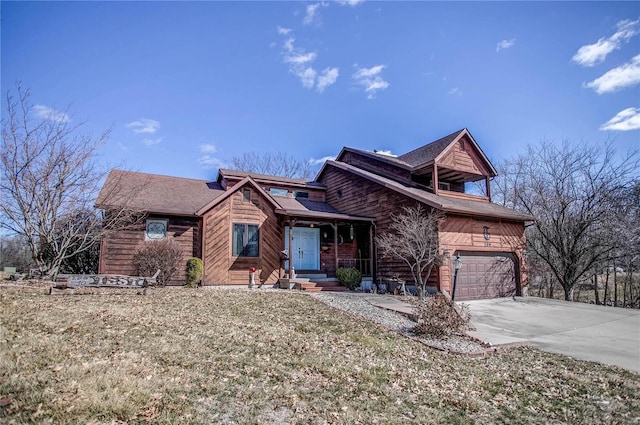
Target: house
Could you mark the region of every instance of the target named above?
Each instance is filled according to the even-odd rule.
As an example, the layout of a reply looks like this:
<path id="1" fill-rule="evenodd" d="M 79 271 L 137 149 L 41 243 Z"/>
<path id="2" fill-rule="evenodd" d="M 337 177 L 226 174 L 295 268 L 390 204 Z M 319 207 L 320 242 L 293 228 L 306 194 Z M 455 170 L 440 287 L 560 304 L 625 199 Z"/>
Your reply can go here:
<path id="1" fill-rule="evenodd" d="M 463 266 L 458 272 L 456 299 L 461 300 L 521 294 L 526 284 L 524 261 L 525 224 L 533 218 L 491 202 L 491 179 L 497 172 L 466 128 L 398 157 L 345 147 L 334 161 L 326 161 L 313 182 L 231 170 L 220 169 L 214 182 L 112 170 L 99 196 L 97 205 L 107 211 L 119 205 L 145 212 L 145 221 L 139 225 L 113 233 L 101 241 L 100 273 L 133 274 L 131 258 L 146 241 L 171 238 L 182 246 L 185 260 L 193 256 L 202 258 L 204 266 L 203 285 L 237 284 L 247 285 L 249 268 L 257 269 L 257 279 L 267 284 L 274 284 L 290 274 L 333 277 L 338 267 L 355 267 L 376 281 L 398 276 L 410 280 L 410 270 L 403 262 L 382 256 L 376 251 L 375 236 L 389 230 L 392 214 L 399 212 L 401 207 L 419 204 L 442 211 L 447 215 L 439 230 L 440 247 L 447 260 L 431 274 L 429 284 L 451 292 L 453 284 L 452 259 L 459 254 Z M 471 182 L 484 182 L 486 197 L 465 193 L 465 185 Z"/>

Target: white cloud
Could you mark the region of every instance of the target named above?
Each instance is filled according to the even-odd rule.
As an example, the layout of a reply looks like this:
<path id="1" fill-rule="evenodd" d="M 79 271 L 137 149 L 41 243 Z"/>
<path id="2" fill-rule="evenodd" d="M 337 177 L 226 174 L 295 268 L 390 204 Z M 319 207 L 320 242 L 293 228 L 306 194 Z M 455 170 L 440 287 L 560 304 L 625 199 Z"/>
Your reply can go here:
<path id="1" fill-rule="evenodd" d="M 353 76 L 355 79 L 362 79 L 367 78 L 374 77 L 381 73 L 381 72 L 385 67 L 385 65 L 377 65 L 370 68 L 362 68 L 357 71 Z"/>
<path id="2" fill-rule="evenodd" d="M 284 60 L 286 64 L 287 63 L 295 65 L 303 65 L 307 63 L 313 62 L 317 56 L 317 52 L 309 52 L 307 53 L 293 53 L 295 54 L 285 56 Z"/>
<path id="3" fill-rule="evenodd" d="M 368 94 L 368 99 L 374 99 L 379 90 L 385 90 L 390 84 L 384 80 L 381 74 L 386 65 L 376 65 L 370 68 L 361 68 L 352 75 L 352 77 L 356 83 L 363 86 Z"/>
<path id="4" fill-rule="evenodd" d="M 159 144 L 163 139 L 162 137 L 154 139 L 146 138 L 142 140 L 142 143 L 147 146 L 151 146 Z"/>
<path id="5" fill-rule="evenodd" d="M 448 93 L 448 94 L 453 95 L 461 96 L 462 94 L 461 88 L 455 87 L 451 89 L 450 89 Z"/>
<path id="6" fill-rule="evenodd" d="M 294 46 L 293 44 L 295 40 L 292 36 L 291 38 L 289 38 L 283 43 L 283 47 L 286 52 L 293 52 L 294 48 Z"/>
<path id="7" fill-rule="evenodd" d="M 337 2 L 342 6 L 348 6 L 355 7 L 363 3 L 364 3 L 365 0 L 344 0 Z"/>
<path id="8" fill-rule="evenodd" d="M 288 28 L 284 28 L 284 27 L 277 26 L 277 30 L 278 34 L 283 35 L 287 35 L 292 32 L 292 29 Z"/>
<path id="9" fill-rule="evenodd" d="M 603 37 L 596 42 L 592 44 L 581 46 L 571 60 L 580 65 L 590 67 L 604 62 L 606 56 L 615 50 L 620 49 L 623 42 L 628 42 L 634 36 L 640 33 L 640 19 L 634 21 L 628 20 L 624 20 L 617 23 L 617 31 L 611 36 L 607 38 Z"/>
<path id="10" fill-rule="evenodd" d="M 389 150 L 374 150 L 374 153 L 376 153 L 380 155 L 388 156 L 392 157 L 396 157 L 398 156 L 394 154 Z"/>
<path id="11" fill-rule="evenodd" d="M 210 155 L 206 154 L 197 159 L 197 162 L 205 169 L 214 169 L 225 168 L 226 164 L 221 160 Z"/>
<path id="12" fill-rule="evenodd" d="M 152 134 L 156 133 L 160 125 L 158 121 L 152 119 L 142 118 L 138 120 L 130 122 L 125 126 L 132 129 L 134 133 L 139 134 Z"/>
<path id="13" fill-rule="evenodd" d="M 317 73 L 313 68 L 309 67 L 301 70 L 296 74 L 300 79 L 302 83 L 305 88 L 313 88 L 315 84 L 315 81 Z"/>
<path id="14" fill-rule="evenodd" d="M 333 68 L 327 68 L 323 70 L 321 75 L 318 76 L 316 88 L 317 92 L 321 93 L 328 87 L 336 82 L 339 75 L 339 69 L 335 67 Z"/>
<path id="15" fill-rule="evenodd" d="M 600 127 L 600 130 L 606 131 L 607 130 L 614 130 L 625 131 L 636 130 L 640 129 L 640 108 L 631 107 L 622 111 L 617 114 L 611 119 Z"/>
<path id="16" fill-rule="evenodd" d="M 298 48 L 294 44 L 296 38 L 290 37 L 283 43 L 283 62 L 289 65 L 289 72 L 298 77 L 305 88 L 311 89 L 315 88 L 318 93 L 322 93 L 326 88 L 335 83 L 339 75 L 339 69 L 335 67 L 326 67 L 320 74 L 311 66 L 317 57 L 317 53 L 313 51 L 309 52 L 302 48 Z"/>
<path id="17" fill-rule="evenodd" d="M 33 110 L 36 115 L 40 118 L 50 121 L 55 121 L 61 123 L 65 123 L 71 120 L 68 114 L 64 113 L 66 112 L 59 111 L 47 106 L 38 104 L 33 106 Z"/>
<path id="18" fill-rule="evenodd" d="M 308 161 L 310 165 L 318 165 L 323 164 L 327 161 L 331 160 L 332 161 L 336 159 L 336 156 L 327 156 L 317 159 L 312 158 Z"/>
<path id="19" fill-rule="evenodd" d="M 505 39 L 498 43 L 496 48 L 496 52 L 498 52 L 501 50 L 509 48 L 515 45 L 515 43 L 516 39 L 507 40 Z"/>
<path id="20" fill-rule="evenodd" d="M 321 17 L 319 11 L 320 7 L 327 7 L 329 4 L 323 2 L 307 5 L 305 17 L 303 19 L 303 25 L 307 26 L 312 24 L 321 25 Z"/>
<path id="21" fill-rule="evenodd" d="M 627 87 L 640 83 L 640 55 L 636 55 L 630 62 L 610 70 L 600 77 L 588 83 L 584 83 L 583 86 L 588 88 L 592 88 L 599 94 L 614 92 Z"/>
<path id="22" fill-rule="evenodd" d="M 213 153 L 217 152 L 217 149 L 215 145 L 211 144 L 202 144 L 198 146 L 200 152 L 203 153 Z"/>

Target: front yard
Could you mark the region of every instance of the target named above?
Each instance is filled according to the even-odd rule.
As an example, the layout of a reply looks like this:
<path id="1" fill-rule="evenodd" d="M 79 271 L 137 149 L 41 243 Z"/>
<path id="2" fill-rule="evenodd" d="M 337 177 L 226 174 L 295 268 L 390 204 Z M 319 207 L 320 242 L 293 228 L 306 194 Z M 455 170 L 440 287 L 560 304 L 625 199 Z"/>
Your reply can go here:
<path id="1" fill-rule="evenodd" d="M 130 290 L 96 290 L 90 295 L 46 295 L 43 289 L 0 288 L 0 423 L 262 423 L 266 424 L 323 423 L 638 423 L 640 419 L 640 375 L 620 369 L 576 360 L 527 348 L 518 348 L 478 358 L 443 353 L 369 323 L 341 313 L 305 295 L 260 290 L 158 289 L 143 297 Z"/>

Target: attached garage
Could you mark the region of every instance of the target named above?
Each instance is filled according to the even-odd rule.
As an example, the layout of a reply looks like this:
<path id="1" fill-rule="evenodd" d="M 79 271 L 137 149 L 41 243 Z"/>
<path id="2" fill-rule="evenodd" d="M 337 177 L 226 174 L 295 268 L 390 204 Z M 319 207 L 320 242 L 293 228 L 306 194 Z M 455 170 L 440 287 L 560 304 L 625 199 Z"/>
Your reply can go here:
<path id="1" fill-rule="evenodd" d="M 520 295 L 518 278 L 519 274 L 515 255 L 511 253 L 462 252 L 458 253 L 462 261 L 462 265 L 458 273 L 455 295 L 455 300 L 460 301 L 503 297 Z"/>

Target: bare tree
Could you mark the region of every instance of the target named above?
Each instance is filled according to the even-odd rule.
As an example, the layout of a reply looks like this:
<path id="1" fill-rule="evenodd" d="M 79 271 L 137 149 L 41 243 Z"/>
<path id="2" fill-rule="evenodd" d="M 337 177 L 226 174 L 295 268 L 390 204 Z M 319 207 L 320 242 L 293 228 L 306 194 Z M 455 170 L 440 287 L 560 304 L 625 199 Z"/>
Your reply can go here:
<path id="1" fill-rule="evenodd" d="M 23 238 L 32 254 L 34 263 L 44 277 L 54 278 L 64 261 L 93 247 L 100 238 L 103 228 L 103 219 L 98 210 L 94 209 L 94 201 L 106 173 L 97 165 L 96 152 L 109 135 L 109 130 L 96 137 L 78 133 L 81 124 L 74 124 L 66 112 L 51 111 L 45 118 L 39 118 L 29 102 L 30 91 L 17 85 L 17 99 L 7 94 L 7 113 L 2 122 L 2 142 L 0 149 L 0 227 Z M 110 214 L 111 222 L 122 217 L 121 213 Z"/>
<path id="2" fill-rule="evenodd" d="M 537 146 L 529 146 L 526 154 L 507 161 L 501 165 L 502 176 L 494 186 L 494 196 L 499 203 L 532 214 L 538 221 L 527 230 L 527 246 L 530 254 L 538 257 L 546 263 L 555 278 L 564 290 L 565 300 L 571 300 L 575 286 L 579 283 L 590 279 L 592 271 L 608 258 L 616 246 L 611 239 L 612 217 L 611 211 L 617 204 L 620 194 L 630 186 L 637 164 L 635 154 L 630 154 L 621 161 L 616 160 L 614 148 L 609 144 L 601 148 L 584 145 L 575 145 L 565 142 L 558 146 L 545 142 Z"/>
<path id="3" fill-rule="evenodd" d="M 8 238 L 4 237 L 0 237 L 0 268 L 7 266 L 16 268 L 18 272 L 27 272 L 33 266 L 33 262 L 30 251 L 28 249 L 26 244 L 22 238 L 18 236 Z"/>
<path id="4" fill-rule="evenodd" d="M 405 262 L 409 267 L 415 282 L 420 291 L 421 297 L 424 297 L 429 277 L 434 267 L 439 266 L 442 260 L 442 256 L 439 252 L 439 240 L 438 231 L 439 225 L 444 218 L 444 214 L 436 210 L 426 211 L 420 203 L 413 207 L 403 207 L 402 213 L 392 215 L 391 231 L 376 237 L 376 243 L 382 253 L 392 256 Z"/>
<path id="5" fill-rule="evenodd" d="M 308 179 L 312 176 L 310 165 L 307 161 L 300 160 L 281 152 L 258 154 L 254 152 L 250 152 L 237 157 L 233 157 L 231 161 L 233 169 L 267 175 L 291 178 Z"/>

